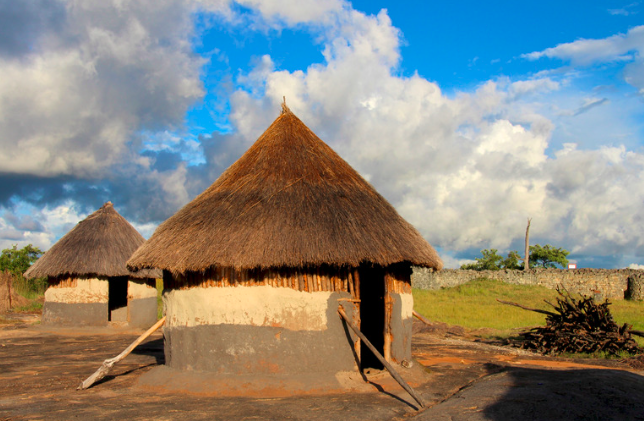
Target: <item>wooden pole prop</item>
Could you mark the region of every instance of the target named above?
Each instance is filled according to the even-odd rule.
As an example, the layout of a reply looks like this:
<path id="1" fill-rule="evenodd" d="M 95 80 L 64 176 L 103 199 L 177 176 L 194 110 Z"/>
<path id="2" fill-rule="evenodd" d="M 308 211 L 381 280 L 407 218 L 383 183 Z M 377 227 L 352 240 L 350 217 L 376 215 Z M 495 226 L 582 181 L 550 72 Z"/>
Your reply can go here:
<path id="1" fill-rule="evenodd" d="M 530 269 L 529 264 L 529 232 L 531 220 L 531 218 L 528 218 L 525 238 L 525 242 L 524 263 L 524 271 L 528 271 Z"/>
<path id="2" fill-rule="evenodd" d="M 412 312 L 413 316 L 414 316 L 420 320 L 424 323 L 431 326 L 432 324 L 430 321 L 418 313 L 414 310 L 412 310 Z"/>
<path id="3" fill-rule="evenodd" d="M 351 329 L 356 333 L 365 344 L 380 361 L 385 367 L 396 381 L 405 389 L 420 406 L 424 408 L 425 406 L 421 399 L 416 393 L 384 358 L 374 346 L 370 342 L 362 332 L 350 322 L 342 307 L 338 307 L 338 311 L 340 315 Z"/>
<path id="4" fill-rule="evenodd" d="M 109 371 L 115 364 L 123 359 L 128 355 L 143 341 L 164 324 L 166 317 L 165 316 L 138 338 L 122 352 L 117 356 L 113 358 L 105 360 L 100 368 L 93 374 L 80 384 L 77 390 L 83 390 L 89 388 L 96 382 L 105 377 Z"/>
<path id="5" fill-rule="evenodd" d="M 500 303 L 517 307 L 521 308 L 525 310 L 531 311 L 544 314 L 547 315 L 553 316 L 557 316 L 558 315 L 554 313 L 549 311 L 538 309 L 528 307 L 521 305 L 517 303 L 496 299 L 496 301 L 500 302 Z"/>

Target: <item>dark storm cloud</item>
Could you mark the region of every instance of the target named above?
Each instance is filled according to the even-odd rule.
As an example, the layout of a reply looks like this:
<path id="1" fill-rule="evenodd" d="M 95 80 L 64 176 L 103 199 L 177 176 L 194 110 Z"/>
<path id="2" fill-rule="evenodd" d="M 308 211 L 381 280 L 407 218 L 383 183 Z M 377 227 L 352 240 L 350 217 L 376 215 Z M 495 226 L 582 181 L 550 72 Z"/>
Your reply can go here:
<path id="1" fill-rule="evenodd" d="M 113 173 L 109 178 L 89 180 L 75 179 L 68 177 L 49 178 L 43 177 L 8 175 L 0 176 L 0 206 L 6 209 L 14 209 L 17 201 L 25 202 L 39 208 L 59 206 L 71 200 L 80 213 L 91 213 L 108 201 L 112 201 L 125 218 L 133 222 L 161 222 L 178 210 L 178 205 L 173 202 L 174 197 L 163 190 L 164 177 L 173 171 L 155 171 L 148 173 L 139 172 Z M 21 219 L 14 214 L 7 212 L 2 218 L 20 230 L 39 231 L 43 228 L 35 226 L 27 227 L 29 219 Z"/>
<path id="2" fill-rule="evenodd" d="M 61 198 L 64 198 L 66 183 L 72 181 L 72 177 L 58 177 L 52 178 L 29 175 L 24 175 L 0 173 L 0 206 L 7 207 L 13 207 L 11 199 L 19 199 L 27 201 L 34 204 L 41 205 L 47 204 L 56 205 L 61 203 Z"/>
<path id="3" fill-rule="evenodd" d="M 5 221 L 10 223 L 14 228 L 21 231 L 40 232 L 44 232 L 45 229 L 40 222 L 35 220 L 29 215 L 19 216 L 12 214 L 6 211 L 2 217 Z"/>
<path id="4" fill-rule="evenodd" d="M 145 157 L 150 158 L 153 163 L 151 167 L 152 170 L 161 171 L 175 170 L 183 161 L 183 159 L 179 153 L 177 153 L 165 150 L 157 151 L 159 152 L 146 150 L 140 154 Z"/>
<path id="5" fill-rule="evenodd" d="M 36 51 L 39 38 L 49 32 L 58 32 L 62 30 L 66 15 L 64 4 L 58 1 L 44 0 L 1 0 L 0 5 L 0 56 L 11 58 L 19 57 Z"/>

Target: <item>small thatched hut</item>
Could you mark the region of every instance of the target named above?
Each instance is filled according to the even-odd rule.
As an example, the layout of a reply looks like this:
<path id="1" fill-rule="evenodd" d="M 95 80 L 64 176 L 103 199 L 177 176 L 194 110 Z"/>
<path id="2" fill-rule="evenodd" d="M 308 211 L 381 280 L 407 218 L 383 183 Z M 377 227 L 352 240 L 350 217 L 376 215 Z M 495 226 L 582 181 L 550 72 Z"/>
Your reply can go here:
<path id="1" fill-rule="evenodd" d="M 337 311 L 340 304 L 389 361 L 396 363 L 411 357 L 412 296 L 410 278 L 410 264 L 440 269 L 442 264 L 436 252 L 418 232 L 366 181 L 285 106 L 283 112 L 244 155 L 229 168 L 206 190 L 158 227 L 155 233 L 127 262 L 131 269 L 160 268 L 164 272 L 165 336 L 166 365 L 179 370 L 202 370 L 225 374 L 266 373 L 297 374 L 334 373 L 379 365 L 343 325 Z"/>
<path id="2" fill-rule="evenodd" d="M 130 223 L 115 210 L 111 202 L 107 202 L 98 210 L 79 223 L 56 243 L 24 273 L 27 278 L 47 277 L 49 286 L 46 291 L 42 320 L 43 324 L 101 326 L 113 322 L 125 322 L 134 327 L 148 327 L 155 323 L 157 316 L 157 307 L 155 278 L 161 278 L 161 270 L 128 271 L 126 261 L 145 240 Z"/>

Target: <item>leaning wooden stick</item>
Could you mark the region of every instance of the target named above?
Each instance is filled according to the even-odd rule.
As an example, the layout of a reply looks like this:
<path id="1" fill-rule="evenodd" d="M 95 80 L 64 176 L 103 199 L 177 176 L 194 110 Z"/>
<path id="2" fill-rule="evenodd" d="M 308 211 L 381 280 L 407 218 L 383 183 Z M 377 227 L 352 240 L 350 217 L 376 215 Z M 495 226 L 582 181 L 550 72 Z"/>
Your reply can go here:
<path id="1" fill-rule="evenodd" d="M 644 337 L 644 331 L 632 330 L 628 330 L 628 331 L 630 334 L 642 337 Z"/>
<path id="2" fill-rule="evenodd" d="M 432 324 L 430 321 L 423 316 L 418 313 L 414 310 L 412 310 L 412 312 L 413 316 L 414 316 L 424 323 L 431 326 Z"/>
<path id="3" fill-rule="evenodd" d="M 380 361 L 385 367 L 396 381 L 404 388 L 421 407 L 425 407 L 424 403 L 412 388 L 404 380 L 384 358 L 359 329 L 352 324 L 341 307 L 339 307 L 338 311 L 340 315 L 351 329 L 356 333 L 365 344 Z"/>
<path id="4" fill-rule="evenodd" d="M 164 324 L 166 317 L 165 316 L 138 338 L 122 352 L 117 356 L 113 358 L 105 360 L 100 368 L 93 374 L 80 384 L 77 390 L 83 390 L 89 388 L 96 382 L 104 378 L 110 370 L 115 364 L 123 359 L 133 351 L 136 347 Z"/>
<path id="5" fill-rule="evenodd" d="M 530 311 L 536 312 L 552 316 L 556 316 L 558 315 L 554 313 L 546 310 L 537 309 L 524 306 L 517 303 L 496 299 L 496 301 L 500 302 L 500 303 L 517 307 Z"/>

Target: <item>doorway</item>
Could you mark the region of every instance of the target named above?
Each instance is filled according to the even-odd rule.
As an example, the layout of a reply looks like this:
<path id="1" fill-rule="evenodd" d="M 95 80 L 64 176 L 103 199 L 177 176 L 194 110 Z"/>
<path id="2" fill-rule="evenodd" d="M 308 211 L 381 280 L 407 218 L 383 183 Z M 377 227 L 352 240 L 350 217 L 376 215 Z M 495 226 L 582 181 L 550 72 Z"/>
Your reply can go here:
<path id="1" fill-rule="evenodd" d="M 127 322 L 128 320 L 127 303 L 128 277 L 115 277 L 109 279 L 108 284 L 109 285 L 108 292 L 108 321 L 113 322 Z"/>
<path id="2" fill-rule="evenodd" d="M 362 332 L 376 349 L 384 355 L 385 306 L 385 289 L 384 268 L 377 266 L 360 265 L 359 269 L 360 289 L 360 318 L 361 324 L 360 328 Z M 384 368 L 382 364 L 369 348 L 362 341 L 360 350 L 361 360 L 361 369 L 364 370 L 368 368 L 380 369 Z"/>

